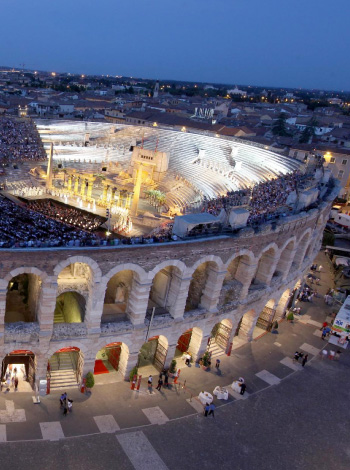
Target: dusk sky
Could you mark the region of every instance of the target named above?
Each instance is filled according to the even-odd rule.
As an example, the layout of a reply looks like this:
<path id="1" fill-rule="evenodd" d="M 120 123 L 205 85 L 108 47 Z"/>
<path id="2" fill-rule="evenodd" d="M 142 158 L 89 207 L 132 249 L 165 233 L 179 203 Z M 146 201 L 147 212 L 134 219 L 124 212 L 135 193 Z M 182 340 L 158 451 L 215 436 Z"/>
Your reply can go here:
<path id="1" fill-rule="evenodd" d="M 350 36 L 350 0 L 296 0 L 292 2 L 284 0 L 171 0 L 48 0 L 2 0 L 0 10 L 1 19 L 0 38 L 0 64 L 17 67 L 24 63 L 26 68 L 86 74 L 108 74 L 153 78 L 254 85 L 350 90 L 350 63 L 349 58 Z"/>

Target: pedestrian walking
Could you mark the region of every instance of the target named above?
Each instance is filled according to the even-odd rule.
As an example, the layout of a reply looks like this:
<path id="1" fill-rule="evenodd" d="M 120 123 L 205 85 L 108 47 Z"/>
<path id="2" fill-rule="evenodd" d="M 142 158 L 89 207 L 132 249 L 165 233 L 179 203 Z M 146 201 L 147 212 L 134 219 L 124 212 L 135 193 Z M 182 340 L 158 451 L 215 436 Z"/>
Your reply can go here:
<path id="1" fill-rule="evenodd" d="M 160 391 L 162 386 L 163 386 L 163 381 L 161 377 L 160 377 L 158 381 L 158 384 L 156 388 L 159 392 Z"/>
<path id="2" fill-rule="evenodd" d="M 15 391 L 18 391 L 18 385 L 19 381 L 17 376 L 16 375 L 14 382 Z"/>
<path id="3" fill-rule="evenodd" d="M 67 398 L 67 408 L 68 412 L 72 412 L 72 406 L 73 400 Z"/>
<path id="4" fill-rule="evenodd" d="M 319 271 L 321 274 L 321 272 L 323 268 L 321 264 L 319 267 Z"/>
<path id="5" fill-rule="evenodd" d="M 308 354 L 307 354 L 303 357 L 302 362 L 302 367 L 304 367 L 308 359 Z"/>
<path id="6" fill-rule="evenodd" d="M 220 367 L 220 359 L 216 359 L 216 363 L 215 366 L 218 370 Z"/>
<path id="7" fill-rule="evenodd" d="M 63 412 L 63 416 L 66 416 L 68 412 L 68 400 L 67 397 L 64 401 L 63 405 L 64 409 Z"/>
<path id="8" fill-rule="evenodd" d="M 323 328 L 322 333 L 321 339 L 324 340 L 326 338 L 326 334 L 327 334 L 326 328 Z"/>
<path id="9" fill-rule="evenodd" d="M 242 383 L 240 387 L 241 391 L 240 389 L 240 395 L 244 395 L 244 394 L 246 390 L 246 384 L 244 383 Z"/>
<path id="10" fill-rule="evenodd" d="M 165 373 L 164 378 L 164 387 L 170 388 L 169 387 L 169 382 L 168 384 L 169 377 L 167 373 Z"/>
<path id="11" fill-rule="evenodd" d="M 60 400 L 60 407 L 64 406 L 65 401 L 67 397 L 67 393 L 65 392 L 61 395 Z"/>
<path id="12" fill-rule="evenodd" d="M 148 380 L 148 385 L 152 386 L 153 380 L 153 379 L 152 375 L 149 375 Z"/>
<path id="13" fill-rule="evenodd" d="M 208 414 L 213 416 L 214 419 L 215 415 L 214 414 L 215 410 L 215 406 L 212 402 L 209 406 L 209 412 Z"/>
<path id="14" fill-rule="evenodd" d="M 204 410 L 204 416 L 206 417 L 208 416 L 209 408 L 210 407 L 209 403 L 206 403 Z"/>

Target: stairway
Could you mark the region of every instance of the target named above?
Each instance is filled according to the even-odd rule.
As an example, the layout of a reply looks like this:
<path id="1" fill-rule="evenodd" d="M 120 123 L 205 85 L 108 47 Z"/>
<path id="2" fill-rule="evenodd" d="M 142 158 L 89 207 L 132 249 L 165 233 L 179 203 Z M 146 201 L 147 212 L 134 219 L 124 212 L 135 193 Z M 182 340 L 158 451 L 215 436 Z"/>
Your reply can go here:
<path id="1" fill-rule="evenodd" d="M 212 353 L 211 357 L 211 361 L 213 365 L 213 360 L 225 354 L 225 350 L 221 347 L 213 340 L 212 340 L 210 345 L 208 349 L 208 351 Z"/>
<path id="2" fill-rule="evenodd" d="M 70 353 L 62 353 L 54 354 L 50 360 L 51 372 L 51 376 L 50 389 L 53 390 L 63 389 L 78 388 L 75 369 L 75 365 L 73 365 L 72 360 Z"/>
<path id="3" fill-rule="evenodd" d="M 63 316 L 63 311 L 60 309 L 55 309 L 54 316 L 54 323 L 64 323 L 65 321 L 64 314 Z"/>

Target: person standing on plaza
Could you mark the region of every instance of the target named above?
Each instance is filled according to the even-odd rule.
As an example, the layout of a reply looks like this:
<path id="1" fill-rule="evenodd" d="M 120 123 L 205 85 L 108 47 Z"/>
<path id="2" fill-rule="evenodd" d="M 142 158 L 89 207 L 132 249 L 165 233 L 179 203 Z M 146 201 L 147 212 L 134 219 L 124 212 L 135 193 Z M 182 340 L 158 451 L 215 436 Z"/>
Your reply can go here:
<path id="1" fill-rule="evenodd" d="M 206 403 L 204 410 L 204 416 L 207 417 L 208 415 L 208 414 L 210 407 L 209 403 Z"/>
<path id="2" fill-rule="evenodd" d="M 246 388 L 246 384 L 244 383 L 242 383 L 240 387 L 240 395 L 244 395 Z"/>
<path id="3" fill-rule="evenodd" d="M 19 381 L 17 376 L 15 376 L 14 383 L 15 391 L 18 391 L 18 385 Z"/>
<path id="4" fill-rule="evenodd" d="M 168 384 L 169 377 L 167 371 L 164 376 L 164 387 L 170 388 L 169 387 L 169 382 Z"/>
<path id="5" fill-rule="evenodd" d="M 321 274 L 321 272 L 323 268 L 321 264 L 319 267 L 319 271 Z"/>
<path id="6" fill-rule="evenodd" d="M 215 366 L 218 370 L 220 367 L 220 359 L 216 359 L 216 363 Z"/>
<path id="7" fill-rule="evenodd" d="M 60 400 L 60 405 L 61 407 L 64 406 L 65 401 L 67 397 L 67 393 L 65 392 L 61 395 Z"/>
<path id="8" fill-rule="evenodd" d="M 214 413 L 215 409 L 215 406 L 212 402 L 209 406 L 209 412 L 208 414 L 213 416 L 213 418 L 215 417 Z"/>
<path id="9" fill-rule="evenodd" d="M 304 367 L 308 359 L 308 354 L 307 354 L 303 357 L 302 362 L 302 367 Z"/>
<path id="10" fill-rule="evenodd" d="M 161 376 L 160 375 L 158 382 L 158 384 L 156 388 L 159 392 L 160 391 L 162 386 L 163 386 L 163 381 Z"/>

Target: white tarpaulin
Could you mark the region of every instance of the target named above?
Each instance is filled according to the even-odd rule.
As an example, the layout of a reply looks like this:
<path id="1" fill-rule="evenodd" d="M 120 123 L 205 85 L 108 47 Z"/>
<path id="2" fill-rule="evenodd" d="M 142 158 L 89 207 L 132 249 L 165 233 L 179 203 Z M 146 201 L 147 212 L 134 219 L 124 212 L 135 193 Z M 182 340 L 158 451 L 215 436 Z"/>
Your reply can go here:
<path id="1" fill-rule="evenodd" d="M 235 208 L 237 209 L 232 209 L 229 216 L 229 223 L 233 229 L 241 228 L 246 226 L 249 215 L 249 211 L 243 208 Z"/>
<path id="2" fill-rule="evenodd" d="M 190 214 L 182 216 L 176 216 L 174 220 L 174 224 L 173 228 L 172 233 L 180 237 L 184 236 L 197 225 L 206 225 L 214 223 L 219 222 L 219 218 L 212 215 L 208 213 L 199 213 L 197 214 Z"/>

